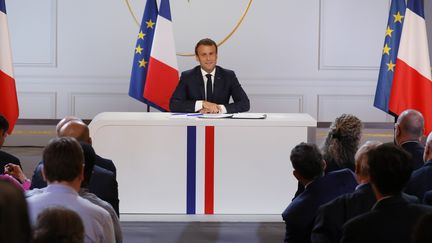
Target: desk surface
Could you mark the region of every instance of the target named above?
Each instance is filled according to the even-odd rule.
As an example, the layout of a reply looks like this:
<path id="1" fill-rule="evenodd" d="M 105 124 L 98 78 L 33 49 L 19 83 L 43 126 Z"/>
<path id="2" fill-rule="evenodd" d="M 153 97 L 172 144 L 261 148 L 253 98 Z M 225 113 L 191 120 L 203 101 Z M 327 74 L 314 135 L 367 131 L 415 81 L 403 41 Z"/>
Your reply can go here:
<path id="1" fill-rule="evenodd" d="M 126 125 L 172 125 L 185 126 L 189 125 L 200 126 L 206 126 L 210 125 L 219 126 L 282 126 L 297 127 L 295 126 L 304 127 L 316 127 L 317 122 L 313 117 L 308 114 L 302 113 L 267 113 L 267 119 L 232 119 L 228 118 L 218 119 L 203 119 L 195 116 L 177 115 L 173 115 L 173 113 L 153 112 L 148 113 L 146 112 L 105 112 L 97 115 L 92 121 L 90 125 L 91 130 L 104 125 L 112 125 L 119 123 Z"/>

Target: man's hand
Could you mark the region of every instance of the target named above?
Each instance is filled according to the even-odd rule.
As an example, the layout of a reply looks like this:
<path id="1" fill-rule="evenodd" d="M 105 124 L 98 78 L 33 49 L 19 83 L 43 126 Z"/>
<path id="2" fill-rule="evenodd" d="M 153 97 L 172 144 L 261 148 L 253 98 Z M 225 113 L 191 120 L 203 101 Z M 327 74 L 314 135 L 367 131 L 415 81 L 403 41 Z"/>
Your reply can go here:
<path id="1" fill-rule="evenodd" d="M 205 113 L 219 113 L 221 111 L 219 106 L 215 103 L 210 102 L 206 101 L 203 101 L 203 109 L 200 110 L 200 112 L 204 114 Z"/>
<path id="2" fill-rule="evenodd" d="M 4 169 L 5 173 L 10 175 L 17 179 L 17 180 L 22 183 L 27 179 L 25 175 L 21 169 L 20 166 L 10 163 L 6 165 L 5 165 Z"/>

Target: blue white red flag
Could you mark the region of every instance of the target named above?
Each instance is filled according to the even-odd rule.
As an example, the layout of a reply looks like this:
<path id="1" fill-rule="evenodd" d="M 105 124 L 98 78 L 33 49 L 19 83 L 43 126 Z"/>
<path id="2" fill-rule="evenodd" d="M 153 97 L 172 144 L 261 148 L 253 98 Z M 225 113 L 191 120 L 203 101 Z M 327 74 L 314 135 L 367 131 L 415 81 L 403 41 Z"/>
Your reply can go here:
<path id="1" fill-rule="evenodd" d="M 169 111 L 169 101 L 178 83 L 179 78 L 174 39 L 171 16 L 169 0 L 161 0 L 161 3 L 155 31 L 149 64 L 149 68 L 147 76 L 147 82 L 144 91 L 144 98 L 149 100 L 163 111 Z"/>
<path id="2" fill-rule="evenodd" d="M 389 107 L 390 94 L 393 81 L 395 66 L 399 45 L 405 13 L 406 7 L 405 0 L 393 0 L 391 4 L 387 25 L 386 30 L 384 45 L 383 49 L 379 75 L 378 82 L 375 95 L 374 106 L 390 114 Z"/>
<path id="3" fill-rule="evenodd" d="M 408 0 L 400 42 L 399 49 L 397 56 L 396 67 L 390 96 L 389 109 L 392 113 L 398 115 L 406 109 L 415 109 L 423 114 L 425 121 L 425 135 L 432 131 L 432 79 L 427 37 L 426 26 L 424 15 L 424 0 Z"/>
<path id="4" fill-rule="evenodd" d="M 157 11 L 156 0 L 148 0 L 145 9 L 136 47 L 129 92 L 130 96 L 162 111 L 169 111 L 169 100 L 177 85 L 179 76 L 178 72 L 175 48 L 170 9 L 169 0 L 161 0 L 159 11 Z"/>
<path id="5" fill-rule="evenodd" d="M 129 92 L 129 96 L 130 96 L 142 102 L 146 103 L 148 102 L 143 95 L 147 77 L 148 69 L 148 64 L 154 36 L 155 26 L 157 19 L 158 11 L 157 7 L 156 0 L 148 0 L 146 4 L 136 44 L 131 76 L 130 83 Z"/>
<path id="6" fill-rule="evenodd" d="M 15 82 L 13 71 L 12 57 L 10 43 L 8 25 L 7 19 L 5 2 L 4 0 L 0 0 L 0 114 L 5 116 L 9 123 L 9 128 L 8 133 L 10 134 L 12 131 L 18 118 L 19 114 L 18 102 L 17 98 Z"/>

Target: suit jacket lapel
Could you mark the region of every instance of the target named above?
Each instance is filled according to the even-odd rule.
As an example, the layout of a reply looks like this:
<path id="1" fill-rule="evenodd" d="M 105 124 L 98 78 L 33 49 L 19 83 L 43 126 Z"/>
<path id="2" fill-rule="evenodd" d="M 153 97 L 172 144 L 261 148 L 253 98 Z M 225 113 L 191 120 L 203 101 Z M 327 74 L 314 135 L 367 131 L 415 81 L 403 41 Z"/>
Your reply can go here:
<path id="1" fill-rule="evenodd" d="M 197 82 L 197 86 L 195 87 L 199 87 L 199 91 L 200 97 L 197 99 L 201 100 L 205 100 L 205 95 L 204 82 L 203 77 L 202 75 L 200 66 L 198 66 L 196 67 L 195 76 L 195 82 Z"/>
<path id="2" fill-rule="evenodd" d="M 216 67 L 215 78 L 214 76 L 213 93 L 213 98 L 215 103 L 219 103 L 215 101 L 219 99 L 216 98 L 218 98 L 218 94 L 220 94 L 222 89 L 224 85 L 223 84 L 224 80 L 221 74 L 219 67 Z"/>

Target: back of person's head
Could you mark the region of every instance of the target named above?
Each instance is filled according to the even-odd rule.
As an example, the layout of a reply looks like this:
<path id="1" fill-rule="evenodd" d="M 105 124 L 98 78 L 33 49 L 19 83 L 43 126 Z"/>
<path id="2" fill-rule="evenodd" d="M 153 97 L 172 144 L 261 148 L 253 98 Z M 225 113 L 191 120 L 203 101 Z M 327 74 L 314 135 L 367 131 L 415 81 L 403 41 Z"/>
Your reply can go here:
<path id="1" fill-rule="evenodd" d="M 67 123 L 70 121 L 79 121 L 83 122 L 82 119 L 79 118 L 74 116 L 67 116 L 65 117 L 57 123 L 56 128 L 56 132 L 58 137 L 59 135 L 60 129 Z"/>
<path id="2" fill-rule="evenodd" d="M 341 116 L 337 117 L 333 123 L 330 126 L 323 148 L 322 148 L 324 160 L 328 162 L 332 161 L 336 163 L 340 168 L 353 167 L 355 162 L 354 156 L 359 146 L 363 126 L 361 120 L 355 116 L 350 114 L 342 114 Z"/>
<path id="3" fill-rule="evenodd" d="M 7 132 L 9 128 L 9 124 L 6 118 L 1 114 L 0 115 L 0 148 L 2 147 L 4 142 L 7 135 Z"/>
<path id="4" fill-rule="evenodd" d="M 84 122 L 76 120 L 72 120 L 64 124 L 61 128 L 58 135 L 60 137 L 72 137 L 80 141 L 91 143 L 90 136 L 90 132 L 88 127 Z"/>
<path id="5" fill-rule="evenodd" d="M 37 220 L 34 231 L 33 243 L 45 243 L 49 242 L 64 243 L 80 243 L 84 242 L 84 228 L 83 223 L 79 215 L 75 212 L 69 209 L 59 206 L 46 208 L 38 215 Z"/>
<path id="6" fill-rule="evenodd" d="M 87 188 L 91 179 L 96 158 L 96 154 L 93 148 L 90 144 L 84 142 L 80 142 L 81 147 L 83 151 L 84 157 L 84 179 L 81 184 L 81 187 L 86 188 Z"/>
<path id="7" fill-rule="evenodd" d="M 1 114 L 0 115 L 0 132 L 3 133 L 2 135 L 7 132 L 9 128 L 9 124 L 6 118 Z"/>
<path id="8" fill-rule="evenodd" d="M 215 46 L 216 50 L 216 54 L 218 51 L 218 47 L 216 43 L 216 42 L 209 38 L 206 38 L 199 40 L 195 47 L 195 55 L 198 55 L 198 47 L 202 45 L 211 46 Z"/>
<path id="9" fill-rule="evenodd" d="M 290 157 L 294 170 L 299 174 L 306 180 L 312 180 L 322 175 L 325 167 L 323 159 L 321 154 L 318 148 L 315 144 L 307 143 L 300 143 L 292 149 Z"/>
<path id="10" fill-rule="evenodd" d="M 432 214 L 430 213 L 426 214 L 420 218 L 415 227 L 414 230 L 412 243 L 431 243 L 432 241 L 432 232 L 431 228 L 432 224 Z"/>
<path id="11" fill-rule="evenodd" d="M 368 158 L 367 153 L 371 150 L 377 147 L 382 144 L 381 142 L 377 141 L 366 141 L 358 150 L 355 155 L 355 163 L 356 167 L 355 171 L 357 176 L 360 177 L 365 178 L 369 178 L 369 171 Z"/>
<path id="12" fill-rule="evenodd" d="M 370 179 L 371 182 L 380 193 L 385 196 L 395 195 L 401 193 L 409 179 L 413 170 L 414 166 L 411 160 L 411 155 L 400 147 L 391 143 L 387 143 L 378 146 L 367 153 L 368 159 Z"/>
<path id="13" fill-rule="evenodd" d="M 30 242 L 31 238 L 31 229 L 28 212 L 27 205 L 23 192 L 14 185 L 8 182 L 4 181 L 0 181 L 0 242 L 11 243 L 17 243 Z"/>
<path id="14" fill-rule="evenodd" d="M 417 140 L 422 137 L 424 130 L 424 119 L 422 114 L 416 110 L 412 109 L 408 109 L 408 110 L 403 111 L 399 116 L 396 123 L 396 136 L 398 136 L 400 132 L 401 134 L 409 139 L 413 139 Z"/>
<path id="15" fill-rule="evenodd" d="M 45 148 L 43 152 L 43 170 L 45 177 L 48 182 L 61 181 L 65 181 L 70 182 L 72 181 L 81 175 L 84 161 L 83 151 L 80 145 L 75 138 L 68 137 L 52 138 Z"/>

